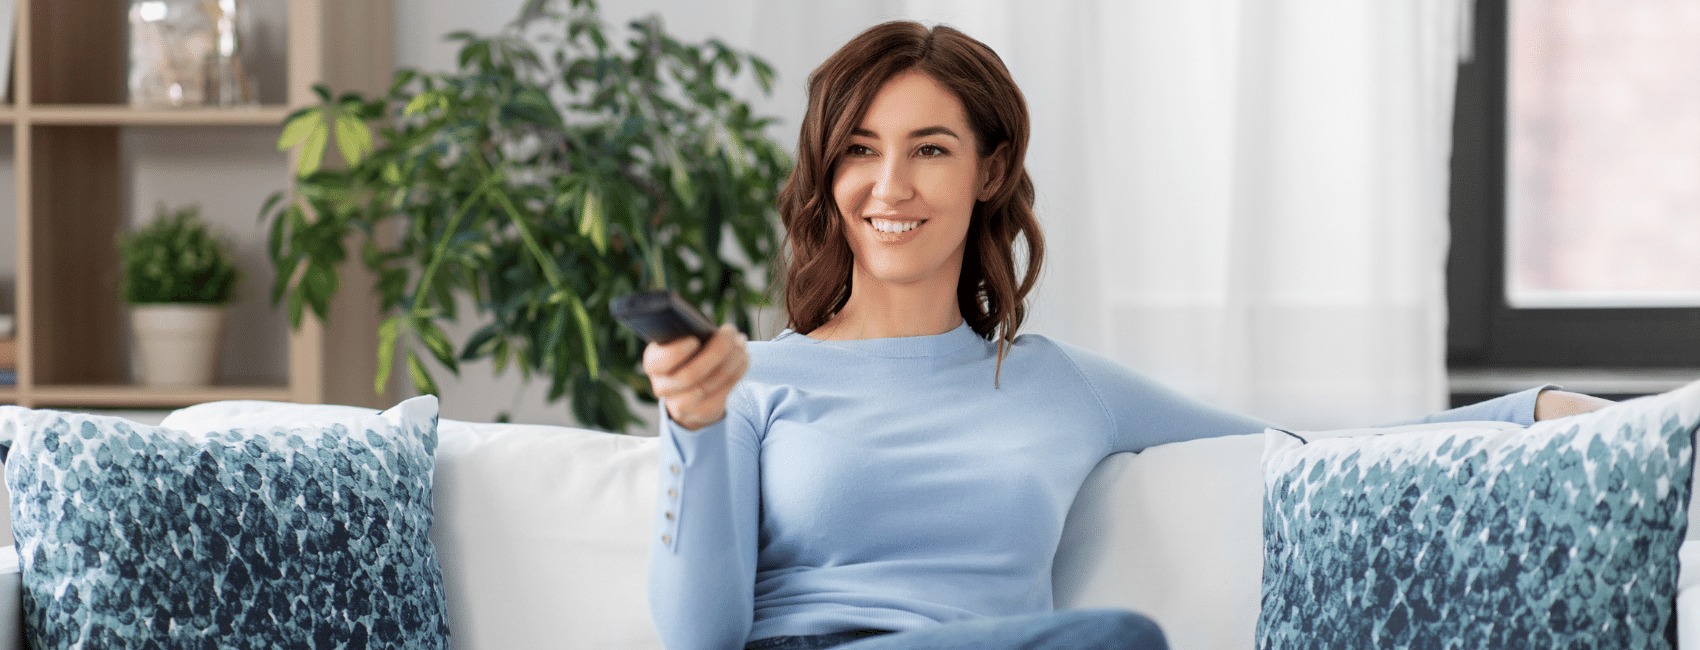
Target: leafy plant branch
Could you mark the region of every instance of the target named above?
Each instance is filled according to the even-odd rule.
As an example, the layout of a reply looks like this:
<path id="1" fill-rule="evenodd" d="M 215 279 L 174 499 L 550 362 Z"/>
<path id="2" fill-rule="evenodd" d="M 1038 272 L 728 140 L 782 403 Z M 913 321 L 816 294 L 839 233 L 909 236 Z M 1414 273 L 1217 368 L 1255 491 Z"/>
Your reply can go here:
<path id="1" fill-rule="evenodd" d="M 499 374 L 514 366 L 528 381 L 534 374 L 549 380 L 548 400 L 567 399 L 578 422 L 618 432 L 639 421 L 627 405 L 626 394 L 654 401 L 640 364 L 643 343 L 612 320 L 608 304 L 615 297 L 646 288 L 671 288 L 719 319 L 750 331 L 752 309 L 767 302 L 766 286 L 778 244 L 775 196 L 789 169 L 789 158 L 767 132 L 774 123 L 729 90 L 741 76 L 769 92 L 774 74 L 767 62 L 714 40 L 695 44 L 678 41 L 654 17 L 631 22 L 624 42 L 616 45 L 591 0 L 529 0 L 511 25 L 493 37 L 459 32 L 448 37 L 460 43 L 457 70 L 446 74 L 401 70 L 383 96 L 340 95 L 319 87 L 321 102 L 288 117 L 278 147 L 297 150 L 297 177 L 291 189 L 270 197 L 260 214 L 269 223 L 268 254 L 277 272 L 272 294 L 298 328 L 307 311 L 328 319 L 330 299 L 341 287 L 339 271 L 356 245 L 360 262 L 374 273 L 381 320 L 375 388 L 382 390 L 398 357 L 406 364 L 410 381 L 422 392 L 438 391 L 427 357 L 452 374 L 468 361 L 490 359 Z M 463 341 L 452 341 L 443 329 L 468 307 L 479 327 Z"/>

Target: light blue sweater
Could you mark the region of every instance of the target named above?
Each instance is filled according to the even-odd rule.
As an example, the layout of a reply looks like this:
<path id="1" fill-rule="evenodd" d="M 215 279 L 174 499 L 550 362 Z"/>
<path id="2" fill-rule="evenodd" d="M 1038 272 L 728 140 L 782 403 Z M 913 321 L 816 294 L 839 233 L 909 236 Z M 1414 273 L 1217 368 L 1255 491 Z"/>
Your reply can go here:
<path id="1" fill-rule="evenodd" d="M 1052 608 L 1051 565 L 1069 508 L 1088 473 L 1109 454 L 1173 442 L 1262 431 L 1267 424 L 1188 399 L 1100 356 L 1035 335 L 1021 335 L 1007 353 L 998 390 L 993 387 L 996 347 L 964 325 L 932 336 L 825 342 L 787 331 L 768 343 L 750 343 L 750 371 L 731 395 L 725 420 L 692 433 L 663 418 L 660 491 L 650 562 L 650 605 L 660 636 L 670 650 L 742 648 L 747 640 L 863 629 L 907 630 L 943 622 L 1048 611 Z M 1425 420 L 1502 420 L 1530 423 L 1537 388 L 1431 416 Z"/>

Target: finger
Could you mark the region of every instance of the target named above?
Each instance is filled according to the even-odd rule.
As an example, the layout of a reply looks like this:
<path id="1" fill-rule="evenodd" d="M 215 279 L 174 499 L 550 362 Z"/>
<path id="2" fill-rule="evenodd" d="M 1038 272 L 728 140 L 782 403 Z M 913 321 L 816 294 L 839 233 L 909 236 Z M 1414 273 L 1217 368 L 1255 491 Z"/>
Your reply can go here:
<path id="1" fill-rule="evenodd" d="M 749 368 L 749 356 L 745 344 L 747 339 L 742 333 L 737 333 L 733 346 L 725 361 L 699 383 L 697 389 L 708 393 L 712 393 L 723 389 L 727 390 L 743 378 Z"/>
<path id="2" fill-rule="evenodd" d="M 734 345 L 742 345 L 737 342 L 737 331 L 729 326 L 723 326 L 693 358 L 671 371 L 664 374 L 666 383 L 681 389 L 693 389 L 722 365 L 729 356 Z"/>
<path id="3" fill-rule="evenodd" d="M 721 356 L 719 364 L 702 371 L 708 365 L 699 366 L 693 361 L 689 371 L 695 373 L 701 371 L 701 377 L 684 378 L 679 375 L 658 377 L 652 380 L 652 388 L 659 397 L 669 395 L 688 400 L 693 404 L 702 401 L 702 396 L 737 382 L 747 371 L 749 358 L 746 347 L 747 337 L 734 331 L 728 351 Z M 712 362 L 713 347 L 701 354 L 703 362 Z"/>
<path id="4" fill-rule="evenodd" d="M 714 413 L 726 413 L 726 403 L 738 386 L 738 379 L 744 378 L 742 369 L 733 372 L 727 381 L 721 381 L 718 386 L 711 388 L 705 392 L 696 408 L 704 412 L 714 409 Z"/>
<path id="5" fill-rule="evenodd" d="M 668 343 L 649 343 L 645 349 L 642 365 L 645 373 L 651 376 L 671 374 L 691 359 L 702 345 L 695 337 L 687 336 Z"/>
<path id="6" fill-rule="evenodd" d="M 685 421 L 704 423 L 716 422 L 725 417 L 730 394 L 747 371 L 749 358 L 740 344 L 728 360 L 712 375 L 696 386 L 681 393 L 680 398 L 667 402 L 674 407 L 670 412 L 677 422 L 682 416 Z M 740 334 L 739 344 L 747 340 Z"/>
<path id="7" fill-rule="evenodd" d="M 702 377 L 711 374 L 719 366 L 715 364 L 724 363 L 726 355 L 715 355 L 712 347 L 706 348 L 676 372 L 669 374 L 659 374 L 650 376 L 652 392 L 658 397 L 671 398 L 695 397 L 700 395 Z"/>
<path id="8" fill-rule="evenodd" d="M 733 383 L 718 391 L 703 390 L 701 386 L 681 392 L 673 398 L 666 398 L 666 402 L 675 421 L 697 423 L 717 421 L 724 415 L 731 388 L 737 384 Z"/>
<path id="9" fill-rule="evenodd" d="M 705 396 L 701 405 L 694 410 L 687 411 L 687 419 L 692 422 L 709 423 L 717 422 L 724 418 L 727 411 L 726 405 L 730 392 L 729 388 L 718 393 Z"/>
<path id="10" fill-rule="evenodd" d="M 698 389 L 710 394 L 722 391 L 729 391 L 731 386 L 735 385 L 747 372 L 749 360 L 749 356 L 740 349 L 735 349 L 733 354 L 717 369 L 699 384 Z"/>

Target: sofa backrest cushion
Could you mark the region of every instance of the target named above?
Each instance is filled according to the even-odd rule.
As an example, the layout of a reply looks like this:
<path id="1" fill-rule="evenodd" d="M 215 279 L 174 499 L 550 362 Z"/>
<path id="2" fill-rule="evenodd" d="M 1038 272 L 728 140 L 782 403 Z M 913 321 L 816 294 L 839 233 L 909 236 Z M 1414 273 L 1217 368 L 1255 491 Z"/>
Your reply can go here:
<path id="1" fill-rule="evenodd" d="M 660 648 L 646 601 L 648 547 L 657 485 L 657 439 L 551 426 L 474 424 L 443 421 L 436 505 L 441 526 L 432 535 L 444 562 L 456 648 Z"/>
<path id="2" fill-rule="evenodd" d="M 439 509 L 433 534 L 444 569 L 454 643 L 457 648 L 657 648 L 645 595 L 648 545 L 656 480 L 656 440 L 549 426 L 466 423 L 443 419 L 440 424 L 435 503 Z M 1054 566 L 1053 579 L 1057 607 L 1120 606 L 1147 613 L 1161 623 L 1173 648 L 1248 648 L 1255 635 L 1262 572 L 1261 433 L 1164 445 L 1108 458 L 1088 478 L 1069 515 Z M 288 413 L 351 407 L 219 401 L 181 410 L 166 419 L 167 426 L 190 418 L 293 417 Z"/>
<path id="3" fill-rule="evenodd" d="M 1057 608 L 1120 607 L 1141 612 L 1159 622 L 1173 648 L 1249 648 L 1258 619 L 1262 565 L 1260 460 L 1264 444 L 1261 433 L 1160 445 L 1137 454 L 1119 453 L 1104 460 L 1088 478 L 1070 511 L 1053 569 L 1053 586 Z"/>

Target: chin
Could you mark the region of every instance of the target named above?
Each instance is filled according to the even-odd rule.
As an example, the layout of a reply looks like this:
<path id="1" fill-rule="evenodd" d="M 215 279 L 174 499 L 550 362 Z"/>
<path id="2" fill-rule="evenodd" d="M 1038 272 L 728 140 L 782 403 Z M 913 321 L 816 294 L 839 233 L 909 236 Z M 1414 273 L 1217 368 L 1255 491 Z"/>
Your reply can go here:
<path id="1" fill-rule="evenodd" d="M 864 268 L 865 274 L 881 284 L 894 285 L 910 285 L 922 283 L 928 279 L 937 275 L 937 269 L 924 269 L 912 264 L 892 263 L 894 264 L 876 264 Z"/>

